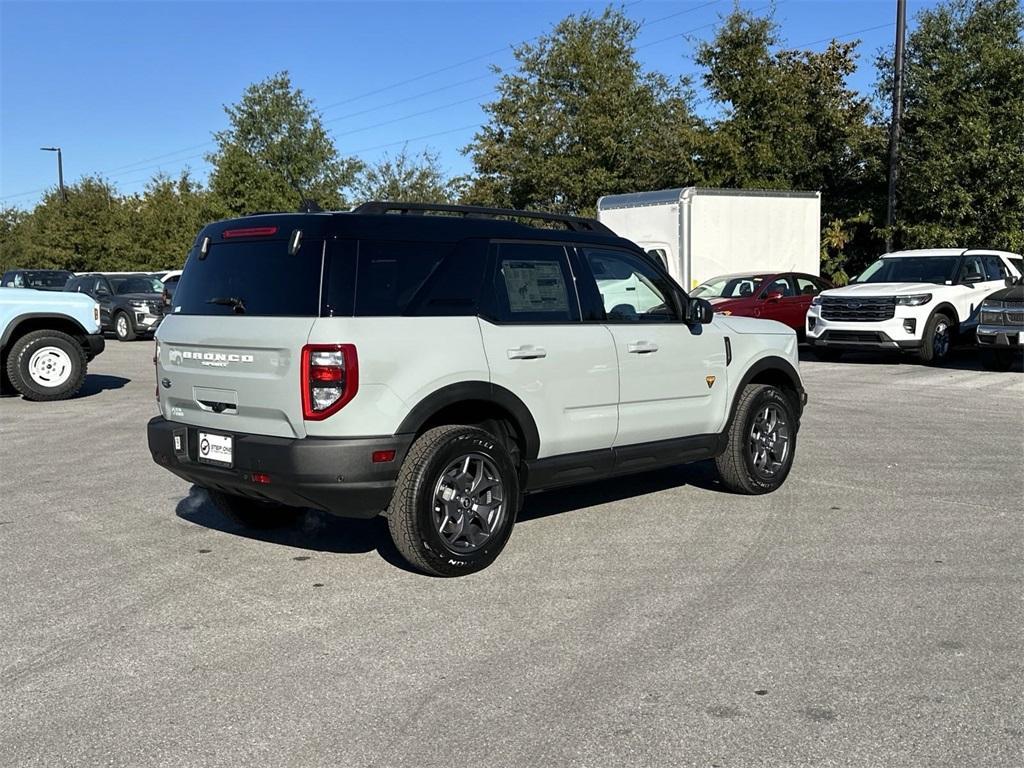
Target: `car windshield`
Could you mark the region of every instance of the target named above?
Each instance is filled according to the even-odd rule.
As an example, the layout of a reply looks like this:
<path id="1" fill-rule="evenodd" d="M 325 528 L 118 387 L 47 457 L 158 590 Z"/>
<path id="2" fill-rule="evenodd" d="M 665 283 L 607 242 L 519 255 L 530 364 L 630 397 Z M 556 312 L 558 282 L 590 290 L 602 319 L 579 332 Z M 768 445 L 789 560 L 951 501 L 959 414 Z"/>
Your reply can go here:
<path id="1" fill-rule="evenodd" d="M 26 287 L 40 289 L 58 289 L 63 288 L 66 283 L 73 275 L 71 272 L 59 271 L 52 272 L 28 272 L 25 276 L 25 283 Z"/>
<path id="2" fill-rule="evenodd" d="M 960 257 L 953 255 L 948 256 L 925 256 L 880 258 L 861 273 L 853 282 L 858 283 L 924 283 L 947 284 L 953 281 Z"/>
<path id="3" fill-rule="evenodd" d="M 766 277 L 765 275 L 745 275 L 743 276 L 730 276 L 714 278 L 705 282 L 693 289 L 690 293 L 692 297 L 708 299 L 715 298 L 740 298 L 754 295 Z"/>
<path id="4" fill-rule="evenodd" d="M 159 279 L 146 276 L 130 276 L 128 277 L 114 277 L 110 278 L 110 282 L 116 294 L 121 295 L 136 293 L 161 293 L 163 286 Z"/>

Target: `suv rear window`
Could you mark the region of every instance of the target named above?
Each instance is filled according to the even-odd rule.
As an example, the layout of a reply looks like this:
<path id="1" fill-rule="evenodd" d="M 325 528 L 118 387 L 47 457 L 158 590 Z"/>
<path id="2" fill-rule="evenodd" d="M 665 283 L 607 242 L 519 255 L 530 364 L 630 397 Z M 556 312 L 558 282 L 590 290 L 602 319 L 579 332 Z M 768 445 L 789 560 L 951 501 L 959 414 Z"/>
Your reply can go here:
<path id="1" fill-rule="evenodd" d="M 206 257 L 202 260 L 194 250 L 174 294 L 175 313 L 193 315 L 220 315 L 243 314 L 253 316 L 317 316 L 319 312 L 319 296 L 323 254 L 323 240 L 304 241 L 298 254 L 288 255 L 286 240 L 222 243 L 212 244 Z"/>

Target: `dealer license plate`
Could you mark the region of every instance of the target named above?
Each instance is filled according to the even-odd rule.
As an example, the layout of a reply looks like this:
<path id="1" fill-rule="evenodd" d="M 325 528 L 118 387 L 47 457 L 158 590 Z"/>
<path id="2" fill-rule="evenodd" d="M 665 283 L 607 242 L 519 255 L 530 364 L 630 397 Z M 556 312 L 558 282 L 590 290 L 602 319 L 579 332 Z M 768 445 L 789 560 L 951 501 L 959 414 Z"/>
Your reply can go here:
<path id="1" fill-rule="evenodd" d="M 229 467 L 233 465 L 233 438 L 229 435 L 214 434 L 200 431 L 198 435 L 198 458 L 200 462 Z"/>

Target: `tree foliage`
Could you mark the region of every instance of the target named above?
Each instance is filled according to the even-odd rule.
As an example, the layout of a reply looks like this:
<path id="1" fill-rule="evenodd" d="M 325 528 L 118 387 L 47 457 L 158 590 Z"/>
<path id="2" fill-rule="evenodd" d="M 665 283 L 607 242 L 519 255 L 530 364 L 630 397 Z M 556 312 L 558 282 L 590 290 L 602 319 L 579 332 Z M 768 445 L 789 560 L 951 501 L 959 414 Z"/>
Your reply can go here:
<path id="1" fill-rule="evenodd" d="M 516 208 L 539 208 L 573 213 L 593 211 L 597 198 L 606 194 L 690 183 L 694 179 L 693 142 L 697 122 L 689 107 L 690 94 L 684 83 L 672 83 L 660 74 L 643 72 L 632 47 L 639 25 L 611 7 L 601 15 L 570 15 L 534 44 L 523 44 L 515 49 L 516 71 L 501 73 L 497 99 L 484 107 L 489 119 L 465 150 L 471 155 L 476 171 L 465 200 Z"/>
<path id="2" fill-rule="evenodd" d="M 515 48 L 516 66 L 500 73 L 496 100 L 484 106 L 488 119 L 465 150 L 475 166 L 470 178 L 447 179 L 436 153 L 411 154 L 405 149 L 368 166 L 339 155 L 313 104 L 283 71 L 246 89 L 237 103 L 225 107 L 228 126 L 214 135 L 217 146 L 207 187 L 188 174 L 154 177 L 141 194 L 123 196 L 104 178 L 90 175 L 69 186 L 67 204 L 51 189 L 31 212 L 0 208 L 0 267 L 49 267 L 76 270 L 151 270 L 179 266 L 198 230 L 209 220 L 261 210 L 297 210 L 305 196 L 326 208 L 341 208 L 345 200 L 452 201 L 590 214 L 600 196 L 621 192 L 693 185 L 753 188 L 817 189 L 822 192 L 822 272 L 841 283 L 880 251 L 886 199 L 887 138 L 891 56 L 877 58 L 876 107 L 848 86 L 858 62 L 858 43 L 831 43 L 822 51 L 787 49 L 773 19 L 735 8 L 695 54 L 708 100 L 697 117 L 691 83 L 642 70 L 633 47 L 640 25 L 615 9 L 569 16 L 535 42 Z M 896 242 L 903 246 L 972 245 L 1024 250 L 1024 15 L 1018 0 L 948 0 L 918 15 L 908 42 Z"/>
<path id="3" fill-rule="evenodd" d="M 903 247 L 969 246 L 1000 247 L 1019 252 L 1024 249 L 1024 11 L 1017 0 L 954 0 L 919 14 L 916 25 L 906 44 L 905 107 L 901 145 L 895 240 Z M 891 79 L 883 76 L 879 82 L 881 93 L 888 90 Z"/>
<path id="4" fill-rule="evenodd" d="M 848 87 L 847 80 L 855 70 L 857 42 L 839 43 L 833 40 L 822 53 L 783 48 L 774 20 L 738 9 L 728 15 L 712 40 L 699 46 L 696 61 L 705 68 L 704 83 L 720 116 L 706 125 L 702 168 L 709 185 L 742 188 L 821 190 L 824 226 L 846 233 L 841 251 L 833 251 L 833 260 L 859 248 L 873 250 L 879 245 L 868 228 L 858 227 L 877 206 L 878 196 L 884 194 L 885 177 L 882 163 L 886 145 L 885 128 L 872 118 L 870 100 Z M 843 279 L 841 259 L 835 261 L 829 274 Z"/>
<path id="5" fill-rule="evenodd" d="M 206 159 L 215 167 L 210 178 L 211 191 L 225 215 L 241 215 L 259 211 L 298 210 L 306 199 L 314 201 L 323 208 L 340 208 L 342 204 L 342 189 L 350 184 L 359 168 L 357 161 L 340 157 L 311 101 L 298 89 L 293 87 L 288 72 L 281 72 L 248 87 L 239 102 L 225 107 L 230 127 L 213 134 L 219 148 Z"/>
<path id="6" fill-rule="evenodd" d="M 459 181 L 448 179 L 440 165 L 439 156 L 427 149 L 417 155 L 412 155 L 404 148 L 394 156 L 386 155 L 377 163 L 368 165 L 359 173 L 352 185 L 351 194 L 355 202 L 375 200 L 402 202 L 421 202 L 444 203 L 453 202 L 459 197 Z"/>

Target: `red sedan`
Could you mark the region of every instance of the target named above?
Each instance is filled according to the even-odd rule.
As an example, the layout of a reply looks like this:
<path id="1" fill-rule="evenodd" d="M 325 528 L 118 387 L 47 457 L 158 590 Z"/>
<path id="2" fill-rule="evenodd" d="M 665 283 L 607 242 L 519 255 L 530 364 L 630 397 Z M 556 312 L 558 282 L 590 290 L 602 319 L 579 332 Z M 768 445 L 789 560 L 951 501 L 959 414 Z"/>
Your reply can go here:
<path id="1" fill-rule="evenodd" d="M 794 329 L 800 336 L 804 333 L 805 317 L 812 298 L 822 291 L 834 287 L 828 280 L 804 273 L 745 273 L 719 276 L 700 284 L 690 292 L 691 297 L 707 299 L 714 307 L 716 313 L 770 319 L 780 322 Z"/>

